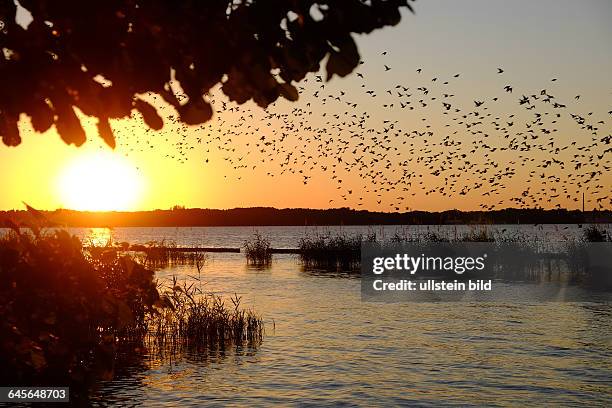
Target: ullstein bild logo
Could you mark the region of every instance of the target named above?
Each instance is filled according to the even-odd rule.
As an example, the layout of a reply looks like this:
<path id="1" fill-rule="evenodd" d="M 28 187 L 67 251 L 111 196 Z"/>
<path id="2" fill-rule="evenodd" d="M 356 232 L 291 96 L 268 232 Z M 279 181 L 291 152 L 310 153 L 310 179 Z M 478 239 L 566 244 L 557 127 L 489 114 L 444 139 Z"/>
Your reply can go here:
<path id="1" fill-rule="evenodd" d="M 394 256 L 373 258 L 372 267 L 372 272 L 376 275 L 380 275 L 385 272 L 396 271 L 401 271 L 413 275 L 420 271 L 430 271 L 453 272 L 460 275 L 467 271 L 481 271 L 485 269 L 485 261 L 487 257 L 486 253 L 478 257 L 468 256 L 449 256 L 445 257 L 439 256 L 426 256 L 422 254 L 418 256 L 412 256 L 408 254 L 398 254 Z"/>

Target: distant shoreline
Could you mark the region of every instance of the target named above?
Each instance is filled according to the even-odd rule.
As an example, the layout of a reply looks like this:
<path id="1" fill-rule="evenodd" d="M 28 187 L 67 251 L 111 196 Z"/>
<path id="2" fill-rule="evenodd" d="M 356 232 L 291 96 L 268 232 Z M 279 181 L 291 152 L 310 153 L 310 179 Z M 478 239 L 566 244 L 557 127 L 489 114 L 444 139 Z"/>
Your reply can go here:
<path id="1" fill-rule="evenodd" d="M 268 207 L 221 209 L 190 209 L 180 208 L 168 210 L 159 210 L 128 212 L 85 212 L 70 210 L 40 211 L 0 211 L 0 226 L 4 227 L 33 225 L 48 227 L 189 227 L 212 226 L 327 226 L 350 225 L 463 225 L 486 224 L 569 224 L 592 223 L 612 223 L 612 211 L 585 211 L 573 210 L 507 209 L 491 211 L 467 211 L 451 210 L 440 212 L 414 211 L 401 213 L 376 212 L 346 208 L 326 209 L 312 209 L 298 208 L 280 209 Z"/>

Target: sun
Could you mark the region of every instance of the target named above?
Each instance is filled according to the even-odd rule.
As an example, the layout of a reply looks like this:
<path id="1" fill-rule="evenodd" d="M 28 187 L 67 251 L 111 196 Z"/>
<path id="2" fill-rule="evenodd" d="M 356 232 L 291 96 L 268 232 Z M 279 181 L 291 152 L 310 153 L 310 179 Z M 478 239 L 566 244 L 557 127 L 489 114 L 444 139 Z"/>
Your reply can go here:
<path id="1" fill-rule="evenodd" d="M 117 211 L 132 210 L 141 197 L 144 187 L 144 179 L 133 164 L 122 156 L 106 152 L 96 152 L 80 156 L 68 164 L 60 173 L 58 179 L 58 192 L 62 203 L 65 208 L 84 211 Z"/>

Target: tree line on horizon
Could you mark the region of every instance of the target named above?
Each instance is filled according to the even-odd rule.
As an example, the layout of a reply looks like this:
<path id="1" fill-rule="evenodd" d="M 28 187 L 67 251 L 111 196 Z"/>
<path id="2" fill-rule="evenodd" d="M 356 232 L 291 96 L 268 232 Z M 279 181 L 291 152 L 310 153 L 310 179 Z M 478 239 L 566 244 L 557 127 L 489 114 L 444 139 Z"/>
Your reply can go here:
<path id="1" fill-rule="evenodd" d="M 0 212 L 0 226 L 12 228 L 26 227 L 33 225 L 44 227 L 153 227 L 228 226 L 273 226 L 336 225 L 391 225 L 395 224 L 438 225 L 469 224 L 515 224 L 612 223 L 612 211 L 587 211 L 559 209 L 507 209 L 491 211 L 470 211 L 450 210 L 439 212 L 417 211 L 398 213 L 376 212 L 346 208 L 326 209 L 313 209 L 295 208 L 281 209 L 266 207 L 223 209 L 175 208 L 168 210 L 158 210 L 127 212 L 86 212 L 62 209 L 51 211 L 26 210 L 22 211 L 13 210 Z"/>

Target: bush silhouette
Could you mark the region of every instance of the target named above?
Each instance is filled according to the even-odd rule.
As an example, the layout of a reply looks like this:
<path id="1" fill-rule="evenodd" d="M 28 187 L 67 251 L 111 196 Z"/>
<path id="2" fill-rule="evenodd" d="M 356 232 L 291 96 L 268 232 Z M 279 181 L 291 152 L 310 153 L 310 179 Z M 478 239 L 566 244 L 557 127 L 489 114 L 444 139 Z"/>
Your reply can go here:
<path id="1" fill-rule="evenodd" d="M 93 376 L 104 376 L 112 374 L 112 359 L 117 339 L 127 329 L 133 330 L 143 324 L 145 316 L 159 300 L 153 273 L 128 258 L 88 259 L 83 253 L 80 241 L 63 230 L 52 234 L 35 236 L 31 234 L 14 232 L 0 240 L 0 363 L 3 367 L 0 382 L 18 385 L 84 384 Z"/>

